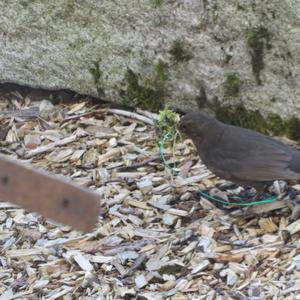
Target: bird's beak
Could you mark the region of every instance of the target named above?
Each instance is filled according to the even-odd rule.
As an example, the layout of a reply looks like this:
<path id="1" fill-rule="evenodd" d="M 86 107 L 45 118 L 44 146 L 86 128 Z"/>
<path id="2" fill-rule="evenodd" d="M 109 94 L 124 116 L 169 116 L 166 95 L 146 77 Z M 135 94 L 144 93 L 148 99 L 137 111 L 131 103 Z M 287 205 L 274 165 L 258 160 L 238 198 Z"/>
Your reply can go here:
<path id="1" fill-rule="evenodd" d="M 187 138 L 187 134 L 185 132 L 182 127 L 182 123 L 179 121 L 176 125 L 176 130 L 182 138 L 186 139 Z"/>
<path id="2" fill-rule="evenodd" d="M 181 124 L 180 122 L 179 122 L 174 126 L 176 127 L 176 131 L 181 135 L 185 132 L 182 131 Z"/>

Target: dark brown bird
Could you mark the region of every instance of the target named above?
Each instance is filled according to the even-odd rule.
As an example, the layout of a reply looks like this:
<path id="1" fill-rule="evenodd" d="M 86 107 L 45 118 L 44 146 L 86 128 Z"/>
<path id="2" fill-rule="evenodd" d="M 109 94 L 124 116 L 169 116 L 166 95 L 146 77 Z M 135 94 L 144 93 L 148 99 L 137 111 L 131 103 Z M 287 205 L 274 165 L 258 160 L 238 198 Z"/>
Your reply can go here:
<path id="1" fill-rule="evenodd" d="M 193 142 L 197 148 L 200 157 L 203 162 L 213 173 L 219 177 L 238 184 L 252 186 L 258 190 L 262 190 L 276 180 L 280 180 L 295 181 L 300 180 L 300 152 L 295 149 L 272 138 L 248 129 L 225 124 L 217 120 L 208 114 L 203 112 L 192 112 L 183 116 L 179 122 L 178 129 L 192 139 Z"/>

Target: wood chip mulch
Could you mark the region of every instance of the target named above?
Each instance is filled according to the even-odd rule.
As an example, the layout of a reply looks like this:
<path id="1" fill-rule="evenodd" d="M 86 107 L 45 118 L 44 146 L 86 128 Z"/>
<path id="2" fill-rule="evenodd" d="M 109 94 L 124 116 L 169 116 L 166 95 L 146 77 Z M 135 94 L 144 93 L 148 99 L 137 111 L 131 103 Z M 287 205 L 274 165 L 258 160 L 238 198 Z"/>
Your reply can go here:
<path id="1" fill-rule="evenodd" d="M 180 141 L 173 150 L 165 146 L 164 154 L 169 163 L 179 172 L 176 176 L 165 167 L 159 154 L 157 132 L 154 125 L 158 115 L 140 110 L 133 112 L 108 108 L 103 105 L 94 106 L 83 99 L 77 103 L 53 105 L 49 100 L 34 101 L 28 98 L 21 99 L 0 100 L 0 152 L 33 164 L 37 167 L 67 178 L 80 185 L 87 186 L 99 194 L 99 200 L 102 210 L 97 226 L 93 232 L 83 234 L 6 202 L 0 202 L 0 300 L 17 299 L 169 299 L 173 300 L 202 299 L 300 299 L 300 220 L 297 215 L 299 207 L 286 200 L 249 207 L 221 207 L 199 196 L 196 190 L 211 187 L 224 182 L 211 174 L 199 160 L 190 140 Z M 300 189 L 297 184 L 294 189 Z"/>

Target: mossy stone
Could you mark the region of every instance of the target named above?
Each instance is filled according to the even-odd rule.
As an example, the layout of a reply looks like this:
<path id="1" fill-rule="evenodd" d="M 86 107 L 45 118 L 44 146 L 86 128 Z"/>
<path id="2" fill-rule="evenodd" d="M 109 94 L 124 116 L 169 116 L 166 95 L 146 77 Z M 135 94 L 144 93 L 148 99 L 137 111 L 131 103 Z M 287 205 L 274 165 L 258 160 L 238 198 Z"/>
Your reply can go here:
<path id="1" fill-rule="evenodd" d="M 246 110 L 243 106 L 238 106 L 236 107 L 219 107 L 216 111 L 215 110 L 217 119 L 225 123 L 227 123 L 233 125 L 247 128 L 259 131 L 265 133 L 267 133 L 267 125 L 262 115 L 257 111 L 250 111 Z"/>
<path id="2" fill-rule="evenodd" d="M 167 64 L 165 63 L 161 60 L 159 60 L 157 64 L 155 66 L 156 77 L 158 81 L 162 84 L 166 81 L 167 81 L 168 77 L 167 70 Z"/>
<path id="3" fill-rule="evenodd" d="M 268 29 L 264 27 L 260 27 L 256 28 L 253 28 L 253 29 L 249 31 L 247 42 L 248 46 L 250 49 L 251 61 L 252 67 L 252 71 L 256 80 L 259 85 L 263 84 L 262 83 L 260 76 L 261 71 L 264 69 L 264 54 L 265 48 L 270 49 L 271 47 L 270 41 L 271 39 L 271 35 Z"/>
<path id="4" fill-rule="evenodd" d="M 295 117 L 293 117 L 285 121 L 285 126 L 284 124 L 286 135 L 291 139 L 300 141 L 300 120 Z"/>
<path id="5" fill-rule="evenodd" d="M 151 1 L 154 6 L 154 7 L 158 7 L 162 6 L 163 2 L 163 0 L 151 0 Z"/>
<path id="6" fill-rule="evenodd" d="M 214 109 L 217 119 L 225 123 L 255 130 L 264 134 L 272 134 L 280 136 L 285 136 L 294 140 L 300 141 L 300 120 L 294 117 L 284 120 L 277 114 L 270 114 L 265 117 L 261 115 L 260 111 L 254 111 L 248 110 L 242 105 L 234 107 L 220 107 L 218 104 Z"/>
<path id="7" fill-rule="evenodd" d="M 192 57 L 185 45 L 184 41 L 178 39 L 174 41 L 169 51 L 173 58 L 176 63 L 189 61 Z"/>
<path id="8" fill-rule="evenodd" d="M 102 86 L 102 72 L 100 69 L 100 62 L 98 61 L 99 62 L 94 62 L 92 68 L 91 66 L 90 71 L 92 75 L 96 88 L 98 96 L 99 97 L 104 97 L 104 94 L 105 96 L 104 90 Z"/>
<path id="9" fill-rule="evenodd" d="M 226 79 L 224 86 L 225 97 L 226 96 L 236 96 L 239 94 L 242 82 L 237 74 L 227 74 Z"/>
<path id="10" fill-rule="evenodd" d="M 284 133 L 285 131 L 285 126 L 284 122 L 281 117 L 275 114 L 271 113 L 267 116 L 266 124 L 267 123 L 268 130 L 274 134 L 275 135 L 280 135 Z"/>
<path id="11" fill-rule="evenodd" d="M 151 84 L 149 80 L 145 80 L 143 84 L 138 81 L 141 81 L 138 75 L 133 72 L 129 67 L 125 75 L 125 79 L 127 86 L 127 90 L 126 95 L 124 99 L 123 104 L 133 107 L 140 107 L 140 108 L 152 111 L 157 111 L 163 108 L 164 104 L 164 99 L 163 101 L 164 94 L 163 87 L 156 85 L 151 88 Z"/>

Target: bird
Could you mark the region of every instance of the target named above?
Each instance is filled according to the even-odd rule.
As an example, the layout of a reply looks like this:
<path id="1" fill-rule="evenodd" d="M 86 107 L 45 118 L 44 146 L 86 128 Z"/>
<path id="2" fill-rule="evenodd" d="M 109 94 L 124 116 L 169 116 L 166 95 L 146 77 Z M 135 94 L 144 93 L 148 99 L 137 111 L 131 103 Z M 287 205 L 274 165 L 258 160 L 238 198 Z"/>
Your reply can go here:
<path id="1" fill-rule="evenodd" d="M 262 192 L 276 180 L 292 181 L 293 182 L 300 180 L 300 152 L 292 147 L 270 137 L 249 129 L 223 123 L 207 113 L 202 111 L 196 111 L 185 114 L 180 120 L 177 126 L 178 130 L 192 140 L 202 161 L 211 172 L 221 178 L 241 186 L 250 186 L 254 188 L 259 192 Z"/>

